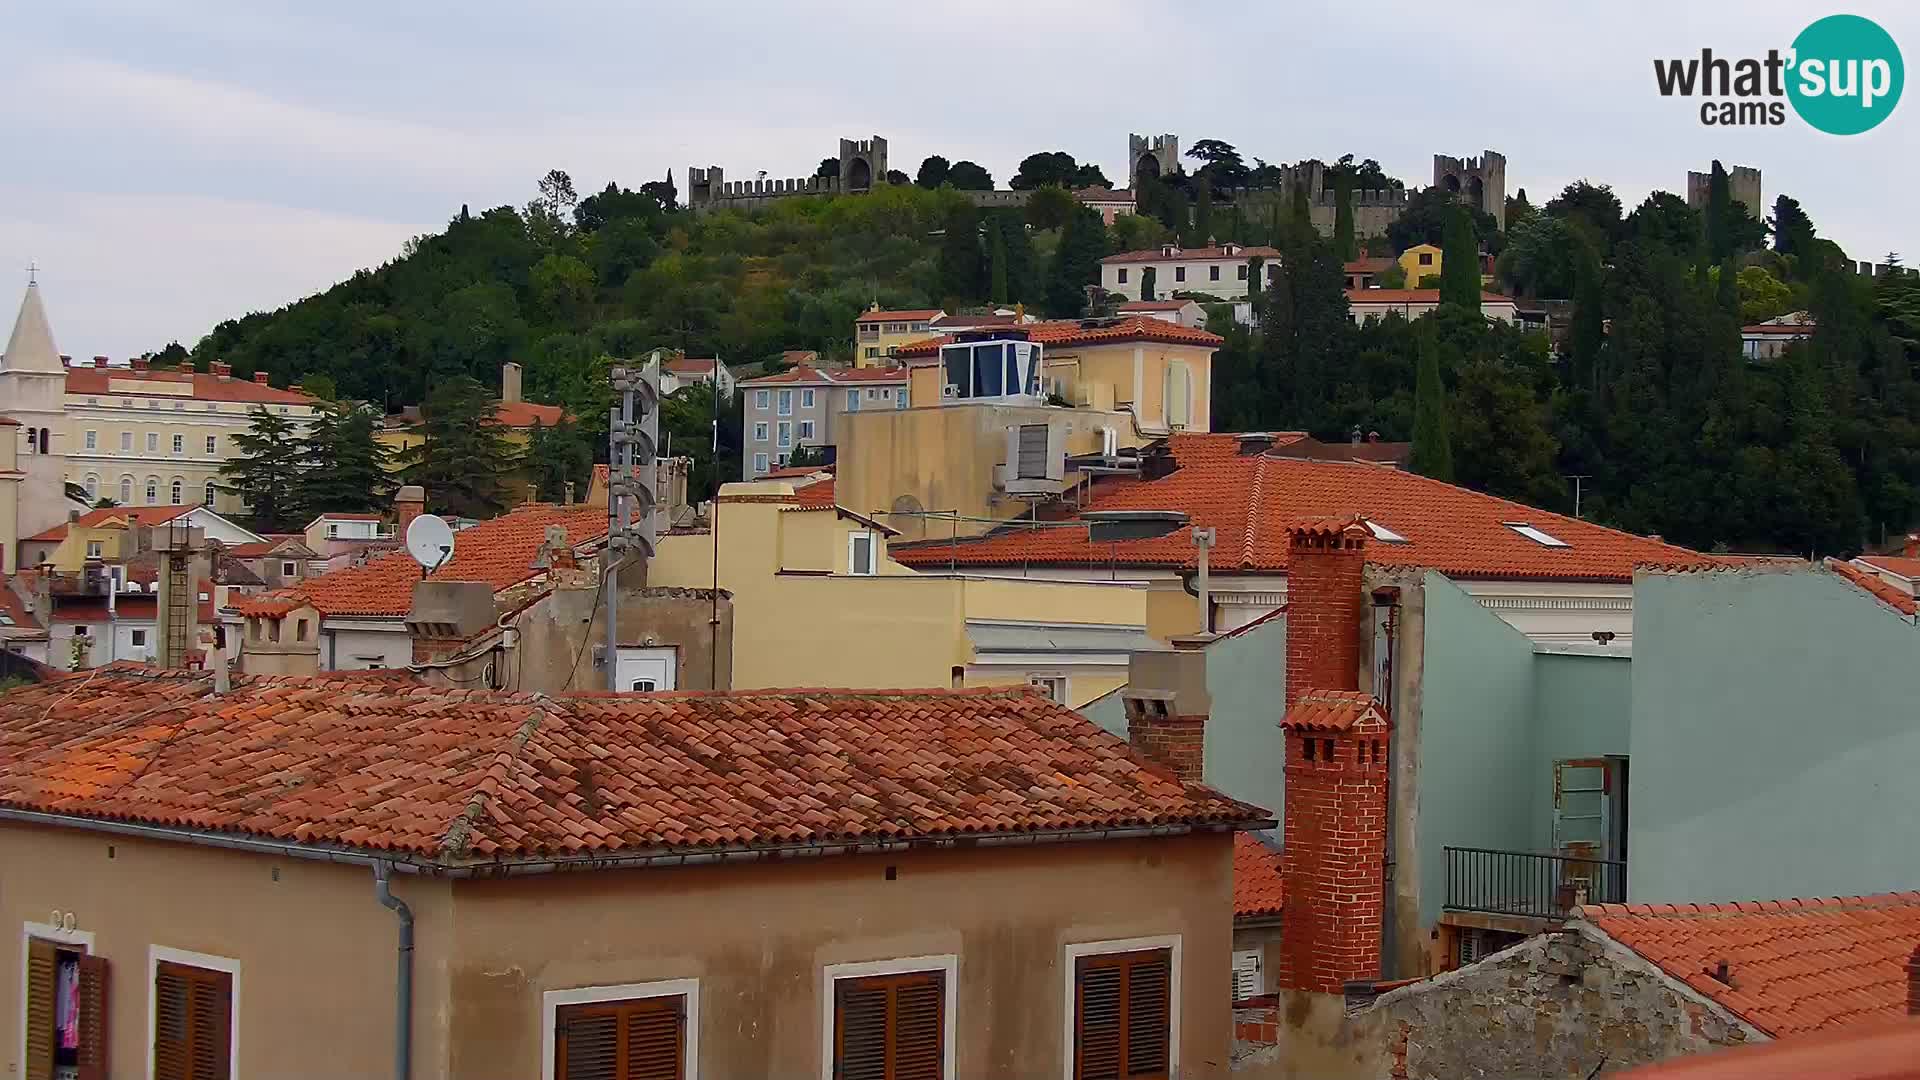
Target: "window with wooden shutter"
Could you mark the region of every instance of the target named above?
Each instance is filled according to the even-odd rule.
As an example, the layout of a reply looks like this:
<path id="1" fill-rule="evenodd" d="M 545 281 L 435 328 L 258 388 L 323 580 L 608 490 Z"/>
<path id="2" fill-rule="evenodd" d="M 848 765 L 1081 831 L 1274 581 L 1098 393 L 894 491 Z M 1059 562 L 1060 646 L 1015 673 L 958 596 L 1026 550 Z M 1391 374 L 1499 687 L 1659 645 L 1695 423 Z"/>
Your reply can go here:
<path id="1" fill-rule="evenodd" d="M 835 985 L 835 1080 L 943 1080 L 945 1053 L 945 974 L 935 971 L 836 980 Z"/>
<path id="2" fill-rule="evenodd" d="M 78 1030 L 76 1060 L 78 1080 L 105 1080 L 108 1076 L 107 1063 L 108 967 L 105 958 L 84 954 L 78 960 L 77 1026 Z"/>
<path id="3" fill-rule="evenodd" d="M 28 944 L 26 998 L 25 1080 L 52 1080 L 55 1061 L 56 1032 L 55 1017 L 57 949 L 51 942 L 30 937 Z"/>
<path id="4" fill-rule="evenodd" d="M 1076 960 L 1074 1046 L 1076 1080 L 1168 1080 L 1170 1067 L 1171 951 L 1163 949 L 1080 957 Z"/>
<path id="5" fill-rule="evenodd" d="M 556 1012 L 555 1080 L 680 1080 L 685 1074 L 685 998 L 675 995 L 561 1006 Z"/>
<path id="6" fill-rule="evenodd" d="M 25 1013 L 26 1021 L 24 1075 L 27 1080 L 50 1080 L 67 1075 L 82 1080 L 106 1080 L 107 961 L 87 954 L 82 946 L 65 945 L 30 936 L 28 943 Z"/>
<path id="7" fill-rule="evenodd" d="M 154 1056 L 154 1080 L 230 1080 L 232 1036 L 232 974 L 160 960 L 156 967 L 154 990 L 155 1027 Z"/>

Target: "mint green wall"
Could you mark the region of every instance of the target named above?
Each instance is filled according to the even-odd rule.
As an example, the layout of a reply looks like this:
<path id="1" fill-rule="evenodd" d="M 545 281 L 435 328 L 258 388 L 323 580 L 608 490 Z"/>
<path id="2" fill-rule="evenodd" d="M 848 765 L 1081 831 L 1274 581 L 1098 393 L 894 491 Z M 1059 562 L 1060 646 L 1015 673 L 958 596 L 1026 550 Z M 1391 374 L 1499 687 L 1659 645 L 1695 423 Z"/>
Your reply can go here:
<path id="1" fill-rule="evenodd" d="M 1207 686 L 1213 704 L 1204 750 L 1205 781 L 1232 797 L 1266 808 L 1278 819 L 1283 811 L 1285 746 L 1280 726 L 1285 707 L 1285 622 L 1284 615 L 1207 646 Z"/>
<path id="2" fill-rule="evenodd" d="M 1418 740 L 1417 815 L 1415 833 L 1420 891 L 1420 921 L 1424 927 L 1437 920 L 1444 900 L 1445 845 L 1526 851 L 1533 845 L 1532 812 L 1533 725 L 1535 659 L 1532 642 L 1438 573 L 1425 575 L 1424 632 Z"/>
<path id="3" fill-rule="evenodd" d="M 1548 851 L 1553 847 L 1553 763 L 1562 760 L 1608 756 L 1629 756 L 1629 778 L 1632 764 L 1629 748 L 1632 672 L 1635 661 L 1626 656 L 1583 655 L 1537 652 L 1534 658 L 1534 693 L 1535 739 L 1530 779 L 1532 790 L 1529 850 Z"/>
<path id="4" fill-rule="evenodd" d="M 1119 690 L 1115 690 L 1089 702 L 1078 710 L 1085 718 L 1092 721 L 1103 729 L 1124 739 L 1128 737 L 1128 727 L 1124 707 Z"/>
<path id="5" fill-rule="evenodd" d="M 1629 840 L 1629 894 L 1635 902 L 1697 902 L 1859 894 L 1920 888 L 1920 632 L 1866 594 L 1827 573 L 1643 575 L 1636 580 Z"/>

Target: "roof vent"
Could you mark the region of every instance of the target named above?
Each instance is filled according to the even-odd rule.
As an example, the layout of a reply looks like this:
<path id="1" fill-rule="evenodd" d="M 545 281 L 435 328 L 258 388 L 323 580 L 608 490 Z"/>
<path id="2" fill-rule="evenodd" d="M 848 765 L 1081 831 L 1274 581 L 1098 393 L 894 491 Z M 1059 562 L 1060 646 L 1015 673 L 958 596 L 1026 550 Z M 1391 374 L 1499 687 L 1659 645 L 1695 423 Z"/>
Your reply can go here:
<path id="1" fill-rule="evenodd" d="M 1238 453 L 1242 456 L 1249 456 L 1263 454 L 1274 446 L 1274 435 L 1269 432 L 1249 432 L 1238 435 Z"/>

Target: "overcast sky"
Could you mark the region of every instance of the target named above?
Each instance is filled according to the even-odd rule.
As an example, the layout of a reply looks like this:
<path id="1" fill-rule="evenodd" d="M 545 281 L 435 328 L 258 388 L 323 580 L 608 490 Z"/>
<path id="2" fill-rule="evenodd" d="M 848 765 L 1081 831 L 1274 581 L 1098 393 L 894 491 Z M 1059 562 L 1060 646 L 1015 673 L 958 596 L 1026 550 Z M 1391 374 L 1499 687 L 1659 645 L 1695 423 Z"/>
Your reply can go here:
<path id="1" fill-rule="evenodd" d="M 75 356 L 127 356 L 178 340 L 190 346 L 219 320 L 279 306 L 395 256 L 408 236 L 439 228 L 460 208 L 525 203 L 545 169 L 567 169 L 583 195 L 613 179 L 631 187 L 671 170 L 684 196 L 688 164 L 722 164 L 730 178 L 805 175 L 845 137 L 888 137 L 892 167 L 911 173 L 928 153 L 981 161 L 1002 185 L 1026 153 L 1060 148 L 1122 180 L 1128 131 L 1223 139 L 1272 162 L 1369 155 L 1414 186 L 1430 183 L 1432 154 L 1505 153 L 1510 194 L 1523 186 L 1536 204 L 1580 176 L 1611 184 L 1630 208 L 1654 188 L 1683 192 L 1685 172 L 1715 159 L 1763 168 L 1766 201 L 1788 192 L 1856 259 L 1920 250 L 1912 197 L 1920 176 L 1920 101 L 1906 101 L 1874 132 L 1842 139 L 1819 134 L 1792 117 L 1784 128 L 1704 128 L 1695 104 L 1657 96 L 1650 62 L 1656 56 L 1765 54 L 1821 15 L 1843 10 L 1876 18 L 1913 57 L 1920 46 L 1920 4 L 1861 0 L 1841 9 L 1788 1 L 1439 4 L 1426 0 L 1307 5 L 1218 0 L 1201 8 L 1126 0 L 838 4 L 461 3 L 61 1 L 13 7 L 0 56 L 0 319 L 10 319 L 29 260 L 36 262 L 60 349 Z"/>

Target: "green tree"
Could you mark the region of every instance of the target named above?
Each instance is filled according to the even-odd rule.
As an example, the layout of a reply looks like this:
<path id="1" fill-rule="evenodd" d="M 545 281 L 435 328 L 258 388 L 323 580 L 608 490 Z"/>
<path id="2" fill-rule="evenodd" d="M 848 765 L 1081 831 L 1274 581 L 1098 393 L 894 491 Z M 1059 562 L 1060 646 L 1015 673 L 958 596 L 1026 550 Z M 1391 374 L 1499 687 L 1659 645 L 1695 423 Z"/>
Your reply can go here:
<path id="1" fill-rule="evenodd" d="M 988 191 L 993 190 L 994 186 L 991 174 L 983 167 L 969 160 L 962 160 L 953 163 L 947 174 L 946 183 L 956 189 L 961 191 L 976 190 Z"/>
<path id="2" fill-rule="evenodd" d="M 1098 283 L 1100 261 L 1106 254 L 1106 230 L 1099 213 L 1085 206 L 1077 206 L 1065 225 L 1048 274 L 1045 295 L 1047 309 L 1056 316 L 1071 317 L 1078 315 L 1086 305 L 1084 287 Z"/>
<path id="3" fill-rule="evenodd" d="M 1336 188 L 1336 211 L 1334 239 L 1336 254 L 1344 261 L 1353 260 L 1357 254 L 1353 202 L 1353 189 L 1349 182 L 1342 181 Z"/>
<path id="4" fill-rule="evenodd" d="M 1440 303 L 1476 313 L 1480 312 L 1481 278 L 1478 247 L 1468 213 L 1464 207 L 1456 206 L 1449 216 L 1445 230 L 1440 285 Z"/>
<path id="5" fill-rule="evenodd" d="M 1009 182 L 1009 187 L 1014 190 L 1035 190 L 1048 185 L 1071 189 L 1079 183 L 1081 167 L 1072 156 L 1063 151 L 1035 153 L 1022 160 L 1015 175 Z"/>
<path id="6" fill-rule="evenodd" d="M 303 462 L 297 485 L 297 501 L 305 515 L 322 512 L 363 513 L 384 511 L 392 485 L 390 471 L 393 453 L 377 440 L 379 418 L 370 407 L 341 404 L 320 409 L 303 441 Z"/>
<path id="7" fill-rule="evenodd" d="M 469 518 L 491 518 L 507 506 L 506 482 L 518 464 L 518 455 L 507 440 L 495 414 L 497 405 L 490 392 L 473 378 L 462 376 L 441 381 L 422 407 L 422 443 L 401 454 L 405 482 L 424 486 L 431 511 Z"/>
<path id="8" fill-rule="evenodd" d="M 949 160 L 939 155 L 931 155 L 923 159 L 916 173 L 915 183 L 922 188 L 935 189 L 947 182 L 950 166 Z"/>
<path id="9" fill-rule="evenodd" d="M 1737 286 L 1740 309 L 1740 319 L 1743 324 L 1754 324 L 1786 314 L 1794 309 L 1795 291 L 1760 266 L 1747 266 L 1737 272 Z"/>
<path id="10" fill-rule="evenodd" d="M 1809 253 L 1817 236 L 1812 222 L 1797 200 L 1783 193 L 1775 199 L 1773 226 L 1775 239 L 1774 250 L 1783 255 L 1800 256 Z"/>
<path id="11" fill-rule="evenodd" d="M 941 297 L 959 303 L 979 298 L 983 293 L 979 221 L 978 212 L 970 202 L 958 201 L 951 205 L 946 217 L 939 259 L 939 287 Z"/>
<path id="12" fill-rule="evenodd" d="M 222 464 L 220 490 L 238 496 L 248 508 L 247 517 L 252 526 L 260 532 L 289 532 L 304 525 L 306 507 L 300 503 L 300 487 L 307 450 L 290 417 L 261 407 L 251 413 L 248 431 L 232 436 L 240 454 Z"/>
<path id="13" fill-rule="evenodd" d="M 1140 300 L 1149 301 L 1156 299 L 1155 287 L 1156 283 L 1156 269 L 1150 265 L 1140 271 Z"/>
<path id="14" fill-rule="evenodd" d="M 1249 171 L 1237 149 L 1232 145 L 1216 139 L 1200 139 L 1184 155 L 1204 163 L 1195 174 L 1196 179 L 1204 179 L 1212 188 L 1230 189 L 1245 186 L 1249 176 Z"/>
<path id="15" fill-rule="evenodd" d="M 1408 287 L 1405 268 L 1398 261 L 1394 261 L 1378 272 L 1375 276 L 1375 282 L 1381 289 L 1402 289 Z"/>
<path id="16" fill-rule="evenodd" d="M 996 304 L 1006 303 L 1009 298 L 1008 252 L 1002 230 L 996 226 L 989 229 L 989 299 Z"/>
<path id="17" fill-rule="evenodd" d="M 596 283 L 593 270 L 579 259 L 569 255 L 550 255 L 542 259 L 532 269 L 532 286 L 539 304 L 554 322 L 565 322 L 578 318 L 588 312 L 595 293 Z"/>
<path id="18" fill-rule="evenodd" d="M 1136 213 L 1136 214 L 1116 216 L 1110 230 L 1112 250 L 1120 252 L 1157 249 L 1171 237 L 1164 225 L 1152 216 Z"/>
<path id="19" fill-rule="evenodd" d="M 584 496 L 593 464 L 593 449 L 577 423 L 564 417 L 550 428 L 536 421 L 530 432 L 523 458 L 524 471 L 539 501 L 557 503 L 565 501 L 569 481 L 573 484 L 576 497 Z"/>
<path id="20" fill-rule="evenodd" d="M 1195 184 L 1196 190 L 1192 223 L 1188 246 L 1200 247 L 1211 244 L 1215 240 L 1214 231 L 1212 190 L 1211 185 L 1205 177 L 1196 177 Z"/>
<path id="21" fill-rule="evenodd" d="M 1450 417 L 1439 363 L 1435 329 L 1428 327 L 1418 335 L 1418 375 L 1415 393 L 1415 412 L 1411 466 L 1413 472 L 1451 483 L 1454 473 L 1450 434 Z"/>
<path id="22" fill-rule="evenodd" d="M 1457 197 L 1438 187 L 1430 187 L 1410 194 L 1402 214 L 1388 226 L 1387 237 L 1393 251 L 1399 252 L 1422 243 L 1429 243 L 1444 247 L 1445 227 L 1451 208 L 1462 205 Z M 1471 216 L 1476 239 L 1483 248 L 1497 253 L 1499 244 L 1499 226 L 1492 216 L 1476 207 L 1465 207 Z"/>
<path id="23" fill-rule="evenodd" d="M 332 376 L 322 373 L 302 375 L 298 383 L 299 389 L 303 392 L 321 400 L 332 401 L 338 397 L 337 385 Z"/>
<path id="24" fill-rule="evenodd" d="M 1036 229 L 1053 229 L 1063 226 L 1077 203 L 1073 195 L 1065 188 L 1058 185 L 1046 185 L 1033 189 L 1025 208 L 1025 220 Z"/>
<path id="25" fill-rule="evenodd" d="M 1036 302 L 1039 298 L 1038 266 L 1032 241 L 1021 212 L 1013 209 L 1002 209 L 987 216 L 986 226 L 997 238 L 1004 255 L 1006 270 L 1006 302 Z"/>

